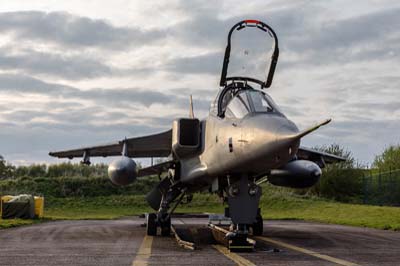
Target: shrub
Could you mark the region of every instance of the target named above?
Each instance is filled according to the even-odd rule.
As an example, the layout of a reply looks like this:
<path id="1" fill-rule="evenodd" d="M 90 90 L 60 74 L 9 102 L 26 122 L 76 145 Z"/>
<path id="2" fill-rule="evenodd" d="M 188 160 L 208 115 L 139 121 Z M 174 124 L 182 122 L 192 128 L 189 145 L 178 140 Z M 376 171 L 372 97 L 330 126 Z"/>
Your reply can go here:
<path id="1" fill-rule="evenodd" d="M 400 146 L 390 146 L 384 150 L 383 153 L 375 157 L 373 164 L 373 167 L 378 169 L 381 172 L 388 172 L 396 169 L 400 169 Z"/>
<path id="2" fill-rule="evenodd" d="M 318 183 L 313 187 L 306 191 L 307 193 L 317 195 L 321 197 L 332 199 L 345 202 L 360 202 L 363 194 L 363 179 L 365 171 L 355 160 L 350 151 L 347 150 L 337 144 L 332 144 L 329 146 L 316 147 L 314 149 L 346 158 L 347 161 L 328 165 L 323 169 L 323 173 Z"/>

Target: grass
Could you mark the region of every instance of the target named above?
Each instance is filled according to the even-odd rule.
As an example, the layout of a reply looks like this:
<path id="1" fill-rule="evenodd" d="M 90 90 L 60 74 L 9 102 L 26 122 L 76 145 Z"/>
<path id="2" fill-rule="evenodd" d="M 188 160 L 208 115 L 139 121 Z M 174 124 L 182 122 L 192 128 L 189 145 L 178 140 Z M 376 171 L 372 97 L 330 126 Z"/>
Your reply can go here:
<path id="1" fill-rule="evenodd" d="M 272 189 L 269 187 L 264 187 L 264 194 L 261 200 L 260 205 L 262 209 L 262 214 L 265 219 L 289 219 L 313 221 L 327 223 L 366 227 L 391 230 L 400 230 L 400 208 L 394 207 L 384 207 L 341 203 L 310 197 L 304 197 L 294 194 L 283 189 Z M 145 202 L 144 196 L 140 195 L 129 196 L 118 195 L 114 196 L 77 198 L 45 198 L 45 219 L 41 220 L 0 220 L 0 228 L 4 228 L 35 223 L 42 221 L 65 219 L 114 219 L 119 217 L 136 215 L 152 211 Z M 216 196 L 207 194 L 196 194 L 191 204 L 183 205 L 177 208 L 176 212 L 188 212 L 190 213 L 199 212 L 223 213 L 224 207 Z"/>
<path id="2" fill-rule="evenodd" d="M 28 225 L 29 225 L 40 222 L 42 220 L 32 220 L 16 219 L 12 219 L 4 220 L 0 218 L 0 229 L 10 228 L 19 226 Z"/>
<path id="3" fill-rule="evenodd" d="M 128 196 L 121 196 L 117 195 L 115 196 L 76 198 L 49 198 L 45 203 L 45 217 L 49 219 L 57 219 L 55 220 L 64 219 L 72 220 L 87 219 L 113 219 L 125 216 L 129 216 L 141 214 L 150 211 L 150 209 L 145 202 L 144 196 L 140 195 Z"/>
<path id="4" fill-rule="evenodd" d="M 261 201 L 262 214 L 265 219 L 288 219 L 314 221 L 326 223 L 365 227 L 389 230 L 400 230 L 400 208 L 396 207 L 378 206 L 365 205 L 341 203 L 315 198 L 305 198 L 297 196 L 277 195 L 277 193 L 268 197 L 264 197 Z"/>

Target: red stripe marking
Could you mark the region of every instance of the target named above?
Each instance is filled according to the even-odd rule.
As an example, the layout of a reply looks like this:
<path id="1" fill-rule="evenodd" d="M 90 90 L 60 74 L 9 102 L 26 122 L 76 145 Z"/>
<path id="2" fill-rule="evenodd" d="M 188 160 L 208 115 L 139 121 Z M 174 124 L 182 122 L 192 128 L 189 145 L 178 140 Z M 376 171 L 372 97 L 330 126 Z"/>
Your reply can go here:
<path id="1" fill-rule="evenodd" d="M 246 23 L 260 23 L 260 21 L 256 20 L 245 20 Z"/>

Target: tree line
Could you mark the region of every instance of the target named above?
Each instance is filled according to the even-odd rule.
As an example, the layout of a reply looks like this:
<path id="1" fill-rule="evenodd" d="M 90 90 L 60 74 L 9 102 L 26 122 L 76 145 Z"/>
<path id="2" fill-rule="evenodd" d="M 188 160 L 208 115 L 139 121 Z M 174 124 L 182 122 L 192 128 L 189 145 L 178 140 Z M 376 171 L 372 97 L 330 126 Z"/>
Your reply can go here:
<path id="1" fill-rule="evenodd" d="M 128 187 L 116 187 L 107 178 L 107 165 L 103 164 L 85 165 L 74 163 L 63 163 L 51 165 L 39 164 L 24 166 L 15 166 L 7 163 L 4 157 L 0 156 L 0 194 L 33 193 L 62 197 L 73 196 L 102 196 L 118 194 L 143 194 L 150 190 L 158 181 L 158 176 L 139 180 Z M 314 147 L 315 149 L 347 158 L 345 162 L 328 165 L 323 169 L 323 174 L 319 182 L 314 186 L 308 189 L 295 190 L 295 193 L 316 196 L 344 202 L 363 203 L 367 197 L 384 197 L 390 199 L 388 204 L 400 205 L 400 171 L 393 171 L 400 168 L 400 146 L 391 146 L 385 149 L 382 154 L 375 157 L 371 168 L 367 168 L 356 161 L 351 152 L 340 145 L 334 144 L 328 146 Z M 388 183 L 378 173 L 388 173 L 396 173 L 390 176 Z M 383 200 L 378 200 L 377 204 Z"/>
<path id="2" fill-rule="evenodd" d="M 346 158 L 345 162 L 327 165 L 323 170 L 322 177 L 316 185 L 308 189 L 296 191 L 301 194 L 315 195 L 321 197 L 343 202 L 400 206 L 400 146 L 390 146 L 384 150 L 381 154 L 375 157 L 371 167 L 366 167 L 358 162 L 353 156 L 350 151 L 336 144 L 328 146 L 316 147 L 318 150 L 337 155 Z"/>

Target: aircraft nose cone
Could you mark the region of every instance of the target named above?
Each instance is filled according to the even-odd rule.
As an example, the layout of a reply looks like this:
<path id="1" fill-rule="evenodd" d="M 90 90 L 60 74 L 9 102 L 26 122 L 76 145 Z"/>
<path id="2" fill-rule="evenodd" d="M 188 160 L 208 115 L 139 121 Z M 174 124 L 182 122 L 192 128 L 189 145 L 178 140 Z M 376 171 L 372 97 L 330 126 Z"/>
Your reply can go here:
<path id="1" fill-rule="evenodd" d="M 297 134 L 299 131 L 297 127 L 294 123 L 289 120 L 285 119 L 287 120 L 283 121 L 281 126 L 276 129 L 275 134 L 277 138 L 277 140 L 290 138 Z"/>
<path id="2" fill-rule="evenodd" d="M 260 157 L 275 156 L 276 152 L 284 148 L 288 150 L 292 143 L 294 138 L 290 139 L 298 132 L 296 125 L 285 117 L 276 115 L 270 115 L 260 114 L 248 118 L 244 121 L 242 135 L 247 141 L 246 149 L 253 149 L 253 154 L 260 154 Z"/>

